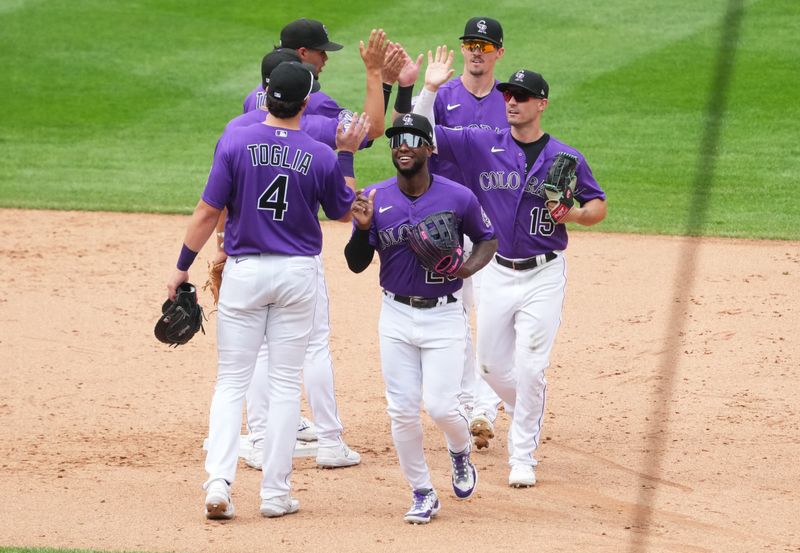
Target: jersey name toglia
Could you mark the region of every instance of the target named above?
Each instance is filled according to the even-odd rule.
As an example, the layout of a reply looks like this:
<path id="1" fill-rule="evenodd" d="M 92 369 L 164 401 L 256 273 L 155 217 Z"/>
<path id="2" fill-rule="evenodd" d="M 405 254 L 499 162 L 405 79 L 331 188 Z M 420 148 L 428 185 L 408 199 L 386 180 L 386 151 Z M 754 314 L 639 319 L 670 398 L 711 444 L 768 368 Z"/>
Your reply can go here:
<path id="1" fill-rule="evenodd" d="M 334 151 L 301 131 L 269 126 L 263 123 L 227 130 L 217 143 L 213 164 L 201 199 L 216 209 L 228 208 L 225 232 L 225 250 L 230 256 L 265 253 L 312 256 L 321 253 L 322 233 L 317 216 L 320 204 L 328 218 L 339 219 L 348 212 L 354 199 L 354 193 L 347 185 L 338 165 Z"/>
<path id="2" fill-rule="evenodd" d="M 494 224 L 498 240 L 498 254 L 511 259 L 522 259 L 566 248 L 568 241 L 566 226 L 553 221 L 545 204 L 545 194 L 542 186 L 548 170 L 557 154 L 562 151 L 576 155 L 578 159 L 575 199 L 581 204 L 596 198 L 605 199 L 605 194 L 596 181 L 586 160 L 577 150 L 551 137 L 533 166 L 525 173 L 525 154 L 512 137 L 509 128 L 498 132 L 482 129 L 450 129 L 437 125 L 435 131 L 440 158 L 457 163 L 461 174 L 459 181 L 474 191 Z"/>
<path id="3" fill-rule="evenodd" d="M 495 88 L 485 97 L 478 99 L 465 88 L 460 78 L 456 77 L 443 85 L 438 90 L 434 105 L 435 122 L 439 125 L 452 128 L 481 128 L 498 131 L 509 127 L 506 116 L 504 99 L 502 93 Z M 450 179 L 459 182 L 461 175 L 456 165 L 433 155 L 430 162 L 430 171 Z M 495 86 L 500 82 L 495 79 Z"/>
<path id="4" fill-rule="evenodd" d="M 426 216 L 439 211 L 454 211 L 457 220 L 461 244 L 465 233 L 475 243 L 494 238 L 494 230 L 490 221 L 471 191 L 457 183 L 435 175 L 430 187 L 425 193 L 413 200 L 404 194 L 398 186 L 396 177 L 370 186 L 363 192 L 367 196 L 372 188 L 376 189 L 372 224 L 370 228 L 369 242 L 378 252 L 380 263 L 379 277 L 381 286 L 392 293 L 411 296 L 440 297 L 459 290 L 463 280 L 453 277 L 446 277 L 427 270 L 422 266 L 407 242 L 409 231 Z"/>

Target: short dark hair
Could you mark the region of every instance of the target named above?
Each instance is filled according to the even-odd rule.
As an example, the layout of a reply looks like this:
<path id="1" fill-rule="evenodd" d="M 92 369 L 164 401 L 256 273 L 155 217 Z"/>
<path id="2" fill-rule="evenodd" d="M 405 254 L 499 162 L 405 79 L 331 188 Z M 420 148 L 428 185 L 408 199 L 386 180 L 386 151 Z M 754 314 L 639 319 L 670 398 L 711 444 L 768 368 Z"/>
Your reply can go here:
<path id="1" fill-rule="evenodd" d="M 286 119 L 294 117 L 300 112 L 303 105 L 306 100 L 293 101 L 289 102 L 276 99 L 269 95 L 267 95 L 267 109 L 270 114 L 279 119 Z"/>

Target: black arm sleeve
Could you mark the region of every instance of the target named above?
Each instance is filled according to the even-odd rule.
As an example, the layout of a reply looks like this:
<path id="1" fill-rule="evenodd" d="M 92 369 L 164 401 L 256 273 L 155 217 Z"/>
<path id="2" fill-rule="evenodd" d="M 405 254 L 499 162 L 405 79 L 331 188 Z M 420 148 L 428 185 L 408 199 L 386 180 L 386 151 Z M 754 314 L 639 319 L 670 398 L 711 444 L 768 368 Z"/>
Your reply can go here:
<path id="1" fill-rule="evenodd" d="M 384 114 L 386 114 L 388 107 L 389 102 L 392 91 L 392 85 L 387 83 L 383 83 L 383 87 L 384 109 Z"/>
<path id="2" fill-rule="evenodd" d="M 344 252 L 349 269 L 355 273 L 363 272 L 370 264 L 374 256 L 375 251 L 373 247 L 369 242 L 369 230 L 364 230 L 356 229 L 352 235 L 350 240 L 346 246 Z"/>
<path id="3" fill-rule="evenodd" d="M 399 113 L 408 113 L 412 111 L 412 106 L 413 84 L 407 87 L 399 86 L 397 95 L 395 99 L 395 104 L 394 109 Z"/>

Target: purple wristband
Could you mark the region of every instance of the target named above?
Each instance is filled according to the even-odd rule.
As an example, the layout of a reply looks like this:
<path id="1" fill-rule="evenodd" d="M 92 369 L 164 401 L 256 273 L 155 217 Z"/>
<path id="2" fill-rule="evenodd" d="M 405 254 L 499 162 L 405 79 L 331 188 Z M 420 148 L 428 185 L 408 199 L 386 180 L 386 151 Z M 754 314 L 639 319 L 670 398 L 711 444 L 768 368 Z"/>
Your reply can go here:
<path id="1" fill-rule="evenodd" d="M 338 151 L 337 156 L 338 164 L 341 171 L 345 177 L 354 177 L 354 156 L 352 152 L 342 151 Z"/>
<path id="2" fill-rule="evenodd" d="M 177 268 L 182 271 L 187 271 L 194 261 L 198 253 L 193 251 L 183 244 L 177 263 Z"/>

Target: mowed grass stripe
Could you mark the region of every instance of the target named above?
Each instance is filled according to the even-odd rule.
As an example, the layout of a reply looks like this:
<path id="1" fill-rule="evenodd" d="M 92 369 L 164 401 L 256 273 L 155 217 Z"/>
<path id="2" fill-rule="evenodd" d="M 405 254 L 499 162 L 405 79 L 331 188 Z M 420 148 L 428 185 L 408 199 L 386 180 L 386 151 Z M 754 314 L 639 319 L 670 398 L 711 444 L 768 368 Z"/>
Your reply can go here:
<path id="1" fill-rule="evenodd" d="M 253 8 L 252 3 L 148 2 L 120 6 L 99 1 L 18 3 L 19 8 L 0 12 L 0 21 L 8 31 L 0 39 L 0 67 L 11 85 L 0 92 L 6 111 L 0 125 L 0 206 L 176 212 L 191 212 L 206 178 L 215 141 L 225 122 L 240 112 L 241 99 L 257 84 L 260 58 L 277 40 L 280 27 L 295 16 L 312 15 L 326 22 L 334 39 L 347 47 L 332 54 L 321 79 L 325 89 L 346 106 L 360 111 L 363 100 L 363 69 L 356 44 L 375 26 L 382 26 L 414 55 L 442 42 L 456 48 L 465 18 L 474 13 L 488 14 L 503 21 L 508 51 L 496 70 L 501 79 L 523 66 L 542 72 L 551 83 L 552 101 L 545 118 L 545 130 L 583 149 L 610 197 L 610 216 L 599 229 L 619 231 L 681 233 L 685 223 L 716 42 L 725 1 L 713 0 L 702 5 L 683 0 L 634 6 L 617 0 L 599 6 L 583 0 L 565 4 L 512 1 L 487 11 L 485 5 L 445 2 L 432 6 L 417 2 L 380 7 L 356 0 L 344 6 L 313 2 L 304 15 L 290 7 Z M 799 9 L 787 0 L 748 2 L 741 39 L 706 232 L 717 235 L 798 238 L 796 226 L 800 202 L 790 195 L 800 170 L 789 123 L 798 115 L 788 84 L 800 57 L 788 23 Z M 384 140 L 357 156 L 357 174 L 363 185 L 385 178 L 393 171 Z M 782 201 L 777 211 L 771 195 L 747 192 L 758 187 L 773 189 Z"/>

